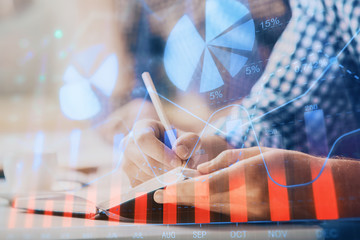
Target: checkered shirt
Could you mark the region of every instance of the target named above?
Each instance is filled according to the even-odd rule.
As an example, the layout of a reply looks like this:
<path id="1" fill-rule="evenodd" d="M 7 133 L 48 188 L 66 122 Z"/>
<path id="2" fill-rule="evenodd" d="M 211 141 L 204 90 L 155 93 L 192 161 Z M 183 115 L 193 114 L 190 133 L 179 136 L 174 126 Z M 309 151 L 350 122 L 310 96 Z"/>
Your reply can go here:
<path id="1" fill-rule="evenodd" d="M 235 107 L 230 115 L 216 123 L 220 130 L 216 134 L 223 136 L 233 146 L 239 148 L 243 147 L 260 146 L 274 147 L 309 152 L 308 136 L 304 117 L 306 110 L 314 108 L 323 110 L 328 150 L 339 137 L 348 132 L 360 127 L 360 88 L 359 73 L 360 36 L 356 35 L 360 27 L 360 2 L 356 0 L 291 0 L 292 19 L 275 46 L 269 60 L 265 72 L 252 89 L 250 95 L 243 100 L 240 107 Z M 314 130 L 312 138 L 317 139 L 317 131 Z M 231 124 L 235 119 L 238 124 Z"/>

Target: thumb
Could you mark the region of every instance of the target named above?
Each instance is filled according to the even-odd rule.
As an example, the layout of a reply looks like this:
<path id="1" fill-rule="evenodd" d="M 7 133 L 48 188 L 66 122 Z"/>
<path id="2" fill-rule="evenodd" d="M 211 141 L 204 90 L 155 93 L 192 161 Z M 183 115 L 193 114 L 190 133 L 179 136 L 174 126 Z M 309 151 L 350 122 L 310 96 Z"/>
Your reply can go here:
<path id="1" fill-rule="evenodd" d="M 185 160 L 191 157 L 191 155 L 195 153 L 195 151 L 199 149 L 200 147 L 200 139 L 198 135 L 194 133 L 184 133 L 177 139 L 174 145 L 173 149 L 177 156 L 183 160 Z"/>

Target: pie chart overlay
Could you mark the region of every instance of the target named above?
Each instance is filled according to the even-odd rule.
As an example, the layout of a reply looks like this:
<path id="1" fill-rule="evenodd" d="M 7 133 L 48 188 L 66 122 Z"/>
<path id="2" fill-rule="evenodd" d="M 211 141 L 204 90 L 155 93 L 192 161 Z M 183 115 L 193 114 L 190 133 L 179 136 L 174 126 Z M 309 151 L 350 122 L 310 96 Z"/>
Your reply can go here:
<path id="1" fill-rule="evenodd" d="M 241 70 L 246 63 L 254 45 L 255 39 L 255 25 L 250 13 L 246 6 L 235 0 L 207 0 L 205 6 L 205 36 L 203 38 L 189 17 L 185 15 L 178 21 L 169 35 L 165 48 L 164 55 L 164 64 L 166 72 L 171 82 L 178 88 L 184 91 L 188 89 L 190 84 L 194 81 L 193 76 L 199 65 L 202 66 L 199 90 L 202 93 L 214 90 L 224 85 L 224 80 L 217 66 L 216 62 L 220 62 L 232 78 L 235 77 Z"/>
<path id="2" fill-rule="evenodd" d="M 101 112 L 102 105 L 98 95 L 94 91 L 94 87 L 105 96 L 103 97 L 110 97 L 116 84 L 118 73 L 118 61 L 115 53 L 108 56 L 96 70 L 92 75 L 83 76 L 74 65 L 70 65 L 66 70 L 63 77 L 64 84 L 60 89 L 59 96 L 61 112 L 67 117 L 72 120 L 85 120 L 93 117 Z M 96 58 L 96 54 L 91 58 L 89 54 L 86 54 L 84 58 L 88 61 L 82 61 L 87 63 L 86 68 L 78 61 L 79 65 L 84 69 L 84 72 L 92 67 Z M 92 53 L 98 53 L 93 51 Z"/>

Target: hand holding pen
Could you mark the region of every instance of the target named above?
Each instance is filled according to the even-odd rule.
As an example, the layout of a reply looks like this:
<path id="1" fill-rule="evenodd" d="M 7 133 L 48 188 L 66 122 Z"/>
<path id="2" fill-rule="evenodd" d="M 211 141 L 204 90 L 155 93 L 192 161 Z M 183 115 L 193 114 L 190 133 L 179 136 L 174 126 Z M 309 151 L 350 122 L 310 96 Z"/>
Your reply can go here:
<path id="1" fill-rule="evenodd" d="M 144 73 L 143 78 L 155 108 L 161 121 L 152 120 L 152 119 L 138 121 L 134 125 L 133 129 L 129 135 L 124 139 L 123 144 L 125 148 L 124 153 L 123 168 L 130 180 L 132 186 L 138 185 L 150 179 L 165 173 L 176 167 L 185 166 L 187 162 L 200 146 L 199 136 L 194 133 L 184 132 L 177 130 L 178 139 L 173 130 L 168 120 L 162 107 L 160 100 L 150 76 L 148 73 Z M 165 134 L 167 134 L 171 146 L 166 146 L 164 143 Z"/>

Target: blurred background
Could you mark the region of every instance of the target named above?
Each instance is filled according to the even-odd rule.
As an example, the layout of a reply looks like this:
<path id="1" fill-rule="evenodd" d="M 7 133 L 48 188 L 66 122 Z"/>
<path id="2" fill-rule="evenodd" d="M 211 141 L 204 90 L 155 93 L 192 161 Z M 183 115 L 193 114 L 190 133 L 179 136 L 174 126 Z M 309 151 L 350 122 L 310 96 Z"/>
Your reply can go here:
<path id="1" fill-rule="evenodd" d="M 151 71 L 158 84 L 159 92 L 176 99 L 180 95 L 179 102 L 206 119 L 211 111 L 224 103 L 209 104 L 208 96 L 177 91 L 167 78 L 163 68 L 163 50 L 167 37 L 179 18 L 185 13 L 191 14 L 196 26 L 204 25 L 202 1 L 178 1 L 138 0 L 134 1 L 118 0 L 95 0 L 91 1 L 79 0 L 50 1 L 42 0 L 0 0 L 0 108 L 3 116 L 0 120 L 0 132 L 15 132 L 49 130 L 54 131 L 77 128 L 88 128 L 92 123 L 101 121 L 117 108 L 135 98 L 144 96 L 139 87 L 139 77 L 142 71 Z M 256 23 L 276 15 L 284 24 L 269 31 L 257 34 L 257 48 L 261 50 L 251 61 L 262 61 L 260 68 L 264 67 L 273 45 L 281 33 L 290 17 L 287 5 L 281 1 L 260 1 L 254 0 L 249 3 Z M 95 95 L 88 96 L 84 93 L 74 91 L 75 96 L 71 102 L 81 108 L 93 108 L 87 106 L 93 101 L 92 106 L 99 105 L 99 109 L 84 110 L 84 116 L 70 116 L 75 110 L 64 110 L 68 101 L 60 99 L 60 89 L 67 83 L 77 78 L 90 79 L 113 53 L 114 58 L 97 77 L 90 86 Z M 240 87 L 244 89 L 240 95 L 225 89 L 223 93 L 229 99 L 242 99 L 262 72 L 258 72 L 247 84 Z M 189 104 L 195 100 L 200 102 L 196 106 Z M 99 99 L 100 103 L 95 103 L 94 96 Z M 77 74 L 70 71 L 76 68 Z M 90 99 L 80 101 L 81 97 Z M 229 83 L 228 88 L 235 86 Z"/>
<path id="2" fill-rule="evenodd" d="M 117 149 L 121 140 L 130 130 L 136 119 L 157 118 L 141 80 L 141 73 L 147 70 L 151 73 L 158 91 L 164 98 L 163 102 L 171 123 L 176 127 L 188 131 L 198 132 L 204 127 L 204 123 L 214 111 L 232 103 L 239 102 L 246 96 L 263 72 L 272 49 L 291 17 L 287 2 L 282 0 L 239 0 L 251 13 L 255 28 L 255 41 L 245 66 L 233 77 L 222 67 L 223 86 L 210 92 L 199 92 L 201 64 L 193 77 L 194 83 L 185 91 L 179 89 L 170 81 L 164 66 L 164 51 L 168 37 L 181 17 L 185 15 L 189 17 L 203 39 L 205 39 L 205 0 L 173 0 L 169 1 L 157 0 L 66 0 L 58 1 L 36 0 L 0 0 L 0 108 L 2 117 L 0 119 L 0 156 L 8 152 L 56 152 L 62 166 L 80 168 L 86 168 L 101 165 L 113 166 L 119 158 Z M 185 66 L 176 66 L 181 70 Z M 220 70 L 222 64 L 217 64 Z M 186 112 L 193 113 L 196 117 Z"/>
<path id="3" fill-rule="evenodd" d="M 66 69 L 69 65 L 76 64 L 81 65 L 76 59 L 80 52 L 98 44 L 101 48 L 87 63 L 85 59 L 83 65 L 87 65 L 88 69 L 83 69 L 80 65 L 79 72 L 83 75 L 91 75 L 101 62 L 111 53 L 115 53 L 120 56 L 125 55 L 119 32 L 119 25 L 122 21 L 116 18 L 113 1 L 92 1 L 88 3 L 84 1 L 34 1 L 0 0 L 0 49 L 1 53 L 0 60 L 0 107 L 3 116 L 0 121 L 0 131 L 4 132 L 33 131 L 44 129 L 50 130 L 67 129 L 79 126 L 84 127 L 89 125 L 86 121 L 72 121 L 61 112 L 59 101 L 59 90 L 64 83 L 63 76 Z M 127 65 L 131 66 L 131 58 L 122 61 L 118 79 L 126 79 Z M 118 90 L 112 92 L 112 96 L 121 97 L 128 90 L 127 81 L 123 80 Z M 94 67 L 90 67 L 90 61 Z"/>

